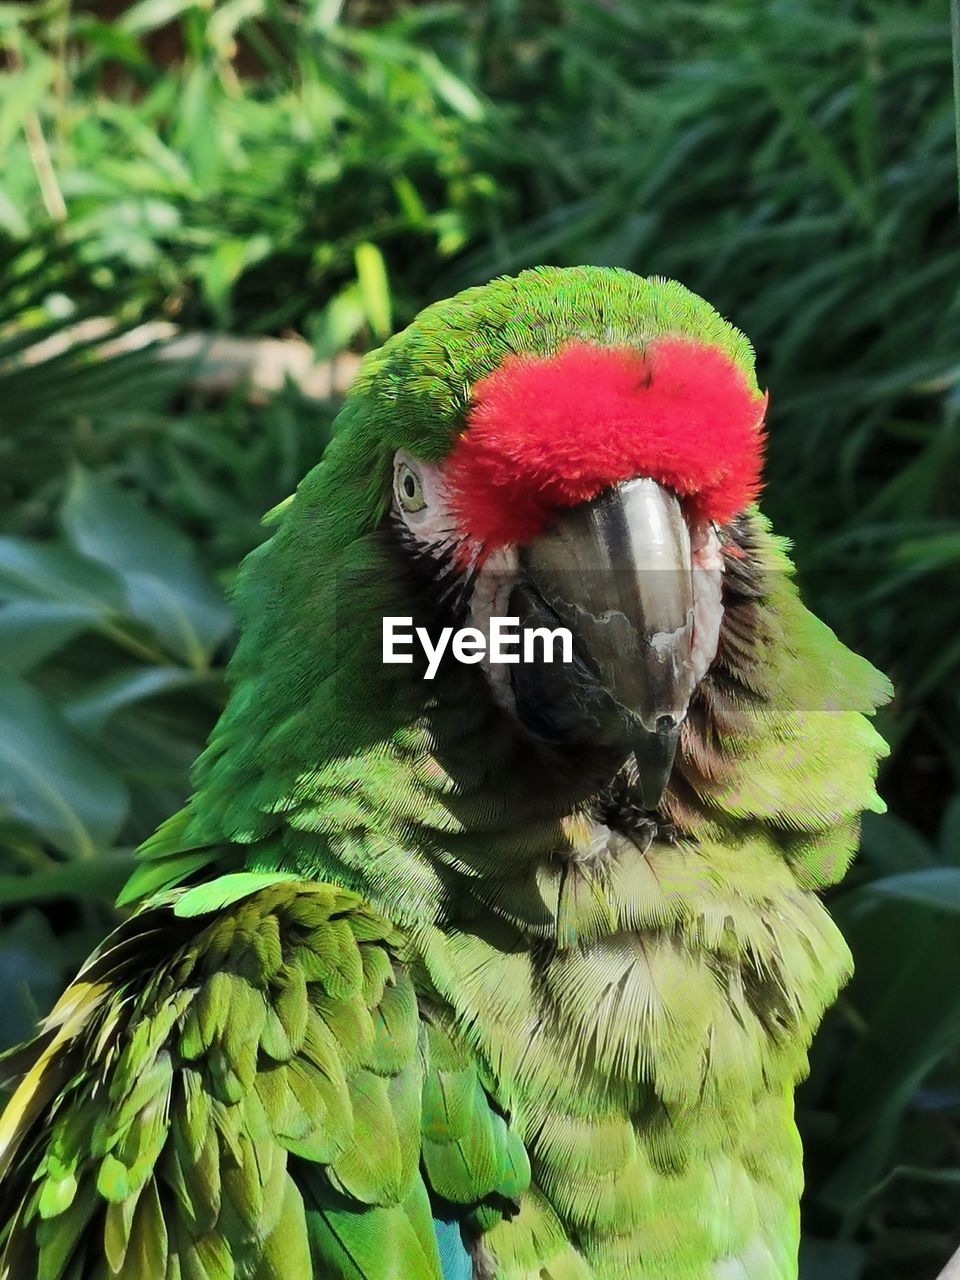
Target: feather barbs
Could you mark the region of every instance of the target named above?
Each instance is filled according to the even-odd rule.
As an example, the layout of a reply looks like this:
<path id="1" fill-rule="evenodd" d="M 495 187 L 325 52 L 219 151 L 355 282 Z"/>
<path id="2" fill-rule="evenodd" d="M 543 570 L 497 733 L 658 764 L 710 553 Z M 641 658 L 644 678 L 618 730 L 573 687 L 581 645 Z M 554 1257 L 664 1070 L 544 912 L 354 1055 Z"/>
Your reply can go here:
<path id="1" fill-rule="evenodd" d="M 473 387 L 466 434 L 459 439 L 445 466 L 453 505 L 465 534 L 486 548 L 527 541 L 543 530 L 553 510 L 590 500 L 606 488 L 638 475 L 648 476 L 674 490 L 684 501 L 694 521 L 726 522 L 756 497 L 760 485 L 765 397 L 752 388 L 738 366 L 718 348 L 681 337 L 661 337 L 642 350 L 572 341 L 551 355 L 519 354 L 510 356 Z"/>

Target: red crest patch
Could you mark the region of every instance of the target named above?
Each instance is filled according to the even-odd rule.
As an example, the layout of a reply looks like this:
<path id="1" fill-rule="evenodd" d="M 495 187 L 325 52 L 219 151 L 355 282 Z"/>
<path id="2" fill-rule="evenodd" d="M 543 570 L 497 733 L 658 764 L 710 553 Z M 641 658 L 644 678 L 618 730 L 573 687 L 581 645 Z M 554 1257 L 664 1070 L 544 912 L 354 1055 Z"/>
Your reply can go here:
<path id="1" fill-rule="evenodd" d="M 606 488 L 635 476 L 648 476 L 678 493 L 693 520 L 726 522 L 756 496 L 760 485 L 765 399 L 752 390 L 736 365 L 718 349 L 681 338 L 660 338 L 643 351 L 572 342 L 552 356 L 514 355 L 474 387 L 467 429 L 444 467 L 463 532 L 487 549 L 531 539 L 545 527 L 553 510 L 590 500 Z"/>

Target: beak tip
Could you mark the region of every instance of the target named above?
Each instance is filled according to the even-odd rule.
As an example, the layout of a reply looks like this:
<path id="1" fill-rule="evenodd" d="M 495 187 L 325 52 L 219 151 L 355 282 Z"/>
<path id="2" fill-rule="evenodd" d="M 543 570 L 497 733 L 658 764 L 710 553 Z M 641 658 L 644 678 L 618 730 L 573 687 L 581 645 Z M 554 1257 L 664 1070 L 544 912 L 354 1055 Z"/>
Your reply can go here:
<path id="1" fill-rule="evenodd" d="M 654 732 L 639 727 L 633 739 L 633 752 L 642 804 L 647 811 L 653 812 L 659 808 L 670 780 L 679 741 L 680 722 L 673 714 L 663 714 L 657 717 Z"/>

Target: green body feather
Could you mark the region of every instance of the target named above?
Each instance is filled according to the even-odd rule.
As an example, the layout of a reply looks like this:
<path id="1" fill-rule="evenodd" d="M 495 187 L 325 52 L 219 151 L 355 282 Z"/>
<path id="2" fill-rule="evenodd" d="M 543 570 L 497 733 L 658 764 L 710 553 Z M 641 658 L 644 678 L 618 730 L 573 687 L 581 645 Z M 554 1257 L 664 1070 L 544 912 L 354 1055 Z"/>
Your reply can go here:
<path id="1" fill-rule="evenodd" d="M 680 285 L 587 268 L 529 273 L 437 305 L 365 362 L 326 457 L 279 514 L 275 535 L 246 562 L 237 596 L 244 633 L 232 664 L 233 696 L 197 768 L 195 798 L 148 843 L 127 897 L 148 902 L 91 961 L 14 1068 L 28 1072 L 1 1126 L 0 1276 L 66 1280 L 121 1276 L 430 1280 L 440 1275 L 430 1207 L 460 1217 L 476 1246 L 478 1274 L 508 1280 L 791 1280 L 796 1276 L 801 1158 L 791 1104 L 816 1024 L 851 969 L 848 952 L 816 893 L 841 877 L 856 845 L 860 811 L 880 807 L 872 782 L 883 744 L 864 717 L 889 694 L 885 680 L 801 606 L 785 551 L 756 511 L 741 518 L 753 577 L 746 583 L 730 558 L 722 649 L 693 709 L 666 805 L 681 838 L 644 847 L 589 818 L 590 785 L 580 776 L 547 777 L 472 667 L 450 664 L 430 686 L 381 661 L 380 617 L 417 611 L 382 528 L 396 449 L 437 460 L 462 430 L 471 386 L 511 351 L 550 352 L 571 337 L 637 347 L 664 332 L 718 345 L 754 380 L 746 340 Z"/>

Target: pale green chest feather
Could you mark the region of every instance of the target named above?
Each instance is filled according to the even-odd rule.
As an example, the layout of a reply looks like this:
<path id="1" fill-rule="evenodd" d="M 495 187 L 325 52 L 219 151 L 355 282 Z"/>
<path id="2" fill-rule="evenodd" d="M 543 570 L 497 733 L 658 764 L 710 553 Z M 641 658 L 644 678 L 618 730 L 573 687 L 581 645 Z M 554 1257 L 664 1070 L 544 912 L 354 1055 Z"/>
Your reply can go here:
<path id="1" fill-rule="evenodd" d="M 556 941 L 532 939 L 519 925 L 498 921 L 464 929 L 429 929 L 418 937 L 424 972 L 446 1007 L 446 1015 L 485 1066 L 489 1088 L 528 1146 L 534 1183 L 517 1216 L 498 1225 L 484 1241 L 500 1280 L 538 1276 L 546 1239 L 565 1267 L 558 1275 L 609 1280 L 790 1280 L 796 1273 L 802 1155 L 792 1116 L 792 1088 L 805 1071 L 807 1046 L 822 1012 L 849 971 L 848 951 L 815 894 L 799 890 L 778 851 L 762 839 L 724 845 L 655 844 L 644 853 L 628 839 L 593 826 L 586 861 L 562 861 L 540 870 L 541 897 L 558 923 Z"/>

